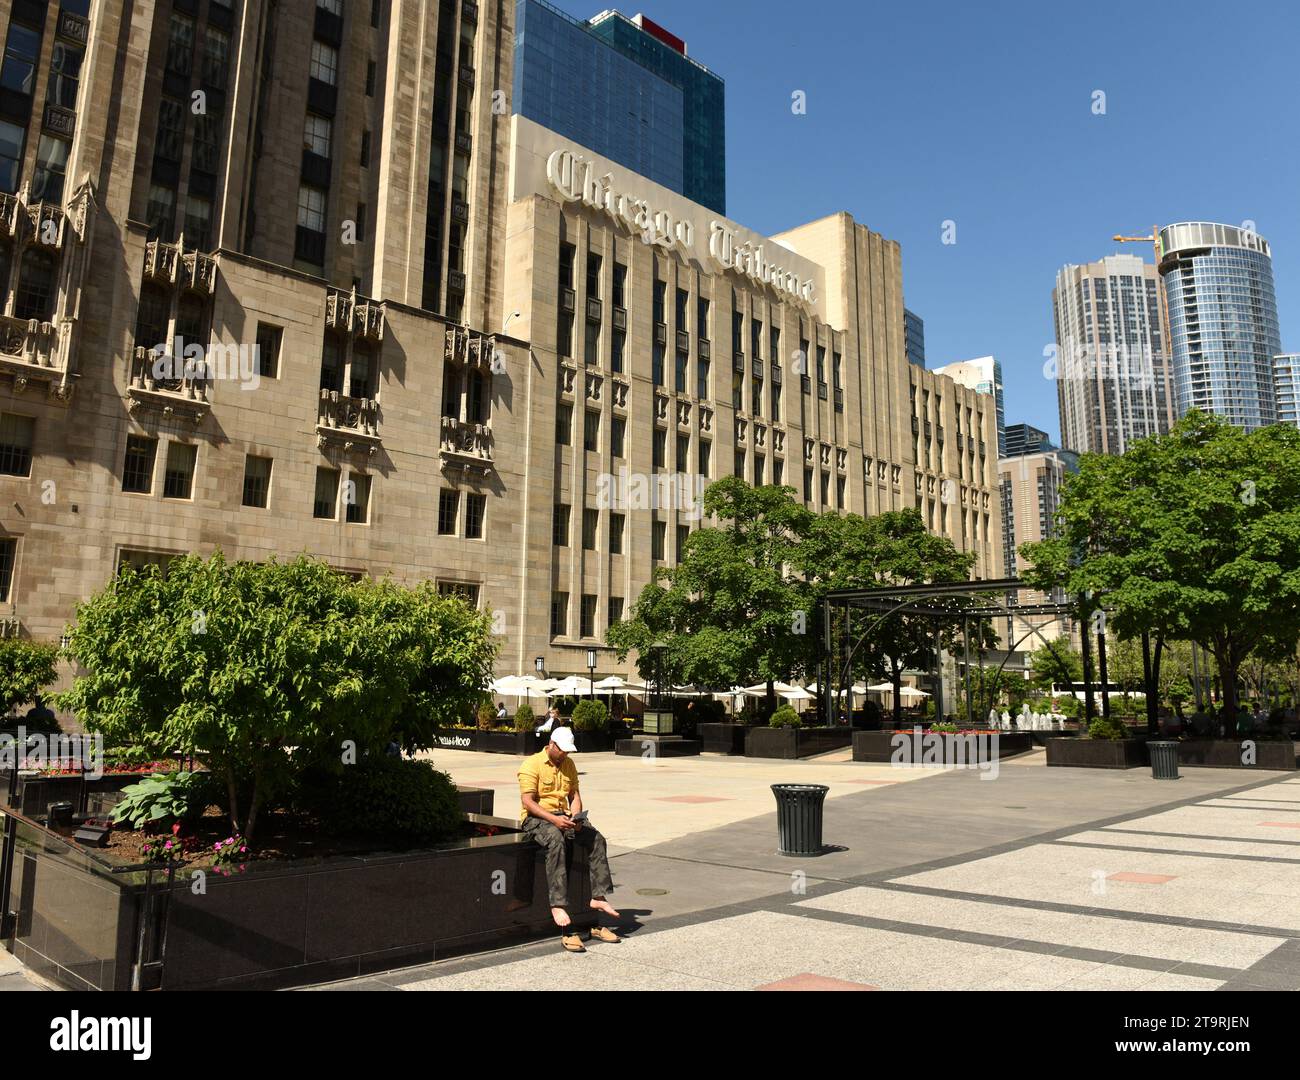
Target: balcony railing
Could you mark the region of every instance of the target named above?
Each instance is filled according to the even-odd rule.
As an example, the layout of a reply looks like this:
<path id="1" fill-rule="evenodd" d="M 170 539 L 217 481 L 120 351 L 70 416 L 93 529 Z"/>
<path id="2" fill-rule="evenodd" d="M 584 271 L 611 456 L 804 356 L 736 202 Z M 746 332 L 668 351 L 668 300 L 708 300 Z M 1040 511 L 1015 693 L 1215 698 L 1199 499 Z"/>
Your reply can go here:
<path id="1" fill-rule="evenodd" d="M 147 279 L 170 285 L 175 285 L 210 295 L 215 291 L 216 260 L 193 249 L 185 251 L 183 234 L 174 245 L 155 240 L 147 243 L 145 249 L 144 275 Z"/>
<path id="2" fill-rule="evenodd" d="M 586 318 L 588 322 L 599 324 L 602 320 L 602 301 L 598 298 L 588 298 L 586 302 Z"/>
<path id="3" fill-rule="evenodd" d="M 210 381 L 206 363 L 187 363 L 180 357 L 166 355 L 144 347 L 136 347 L 132 353 L 127 404 L 128 412 L 135 413 L 142 408 L 165 417 L 180 416 L 197 426 L 209 412 L 208 390 Z"/>
<path id="4" fill-rule="evenodd" d="M 612 317 L 613 325 L 616 330 L 626 330 L 627 322 L 627 313 L 626 308 L 617 305 L 612 308 Z"/>
<path id="5" fill-rule="evenodd" d="M 560 309 L 567 312 L 574 312 L 576 305 L 576 294 L 574 289 L 566 287 L 561 287 L 560 292 Z"/>
<path id="6" fill-rule="evenodd" d="M 495 354 L 495 338 L 491 335 L 487 335 L 456 326 L 448 326 L 445 333 L 444 356 L 445 360 L 469 366 L 490 368 Z"/>
<path id="7" fill-rule="evenodd" d="M 493 460 L 493 448 L 492 433 L 488 425 L 463 421 L 453 417 L 443 416 L 441 420 L 440 437 L 440 452 L 445 464 L 490 468 Z"/>
<path id="8" fill-rule="evenodd" d="M 322 389 L 320 393 L 317 428 L 330 432 L 353 433 L 367 439 L 378 439 L 378 407 L 375 398 L 348 396 L 332 390 Z"/>
<path id="9" fill-rule="evenodd" d="M 351 333 L 358 337 L 382 341 L 385 315 L 383 303 L 358 295 L 354 289 L 350 294 L 331 288 L 326 295 L 325 321 L 328 328 L 343 333 Z"/>

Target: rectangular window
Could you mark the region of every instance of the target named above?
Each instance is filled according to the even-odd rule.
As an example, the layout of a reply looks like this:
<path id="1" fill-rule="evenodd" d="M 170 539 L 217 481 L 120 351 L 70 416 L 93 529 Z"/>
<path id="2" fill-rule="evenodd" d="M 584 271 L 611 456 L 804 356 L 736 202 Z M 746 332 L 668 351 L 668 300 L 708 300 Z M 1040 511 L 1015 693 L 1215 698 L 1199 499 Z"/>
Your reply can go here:
<path id="1" fill-rule="evenodd" d="M 209 250 L 210 245 L 212 202 L 208 199 L 191 194 L 187 197 L 184 228 L 187 245 L 191 238 L 199 250 Z"/>
<path id="2" fill-rule="evenodd" d="M 187 500 L 191 498 L 196 459 L 197 446 L 171 441 L 168 445 L 164 476 L 163 498 Z"/>
<path id="3" fill-rule="evenodd" d="M 703 297 L 697 297 L 697 317 L 696 328 L 697 336 L 703 340 L 708 340 L 710 336 L 709 331 L 709 320 L 710 304 L 709 300 Z"/>
<path id="4" fill-rule="evenodd" d="M 607 626 L 613 626 L 621 622 L 623 617 L 624 601 L 623 597 L 610 597 L 608 603 Z"/>
<path id="5" fill-rule="evenodd" d="M 31 417 L 16 414 L 6 413 L 0 416 L 0 474 L 22 477 L 30 476 L 31 470 L 35 420 Z"/>
<path id="6" fill-rule="evenodd" d="M 305 118 L 303 142 L 305 149 L 324 158 L 331 157 L 332 133 L 332 122 L 328 117 L 319 116 L 309 112 Z"/>
<path id="7" fill-rule="evenodd" d="M 688 332 L 688 319 L 689 295 L 687 290 L 677 288 L 676 293 L 675 316 L 675 329 L 679 332 Z"/>
<path id="8" fill-rule="evenodd" d="M 584 338 L 584 364 L 589 367 L 596 367 L 599 363 L 599 352 L 600 324 L 586 320 Z"/>
<path id="9" fill-rule="evenodd" d="M 569 543 L 570 521 L 570 507 L 565 504 L 555 504 L 553 515 L 553 529 L 552 542 L 554 546 L 567 547 Z"/>
<path id="10" fill-rule="evenodd" d="M 710 361 L 706 359 L 699 359 L 697 362 L 697 396 L 700 401 L 707 401 L 709 397 L 709 387 Z"/>
<path id="11" fill-rule="evenodd" d="M 371 134 L 369 130 L 363 130 L 361 137 L 359 161 L 361 167 L 369 167 L 370 163 L 371 139 Z"/>
<path id="12" fill-rule="evenodd" d="M 753 416 L 761 417 L 763 410 L 763 380 L 756 378 L 752 379 L 751 410 Z"/>
<path id="13" fill-rule="evenodd" d="M 557 352 L 561 357 L 571 358 L 573 354 L 573 321 L 574 317 L 572 313 L 561 312 L 557 322 Z"/>
<path id="14" fill-rule="evenodd" d="M 146 221 L 149 226 L 149 234 L 151 238 L 163 238 L 172 236 L 175 205 L 175 191 L 162 185 L 152 184 L 146 209 Z"/>
<path id="15" fill-rule="evenodd" d="M 782 384 L 774 380 L 770 391 L 771 405 L 771 419 L 775 424 L 781 421 L 781 402 Z"/>
<path id="16" fill-rule="evenodd" d="M 846 478 L 842 477 L 837 477 L 837 508 L 841 509 L 845 509 L 846 485 Z"/>
<path id="17" fill-rule="evenodd" d="M 665 346 L 657 342 L 653 345 L 652 362 L 652 378 L 654 386 L 663 386 L 665 382 Z"/>
<path id="18" fill-rule="evenodd" d="M 699 444 L 699 471 L 701 475 L 707 478 L 711 475 L 711 442 L 702 440 Z"/>
<path id="19" fill-rule="evenodd" d="M 690 531 L 689 526 L 683 525 L 678 525 L 676 529 L 675 561 L 679 564 L 683 561 L 686 543 L 689 537 Z"/>
<path id="20" fill-rule="evenodd" d="M 746 454 L 743 449 L 737 449 L 734 454 L 733 471 L 734 475 L 743 480 L 745 476 Z"/>
<path id="21" fill-rule="evenodd" d="M 600 413 L 593 410 L 586 410 L 584 418 L 584 450 L 589 451 L 597 451 L 599 447 L 600 423 Z"/>
<path id="22" fill-rule="evenodd" d="M 613 417 L 611 428 L 611 448 L 612 456 L 616 458 L 623 458 L 625 454 L 625 444 L 626 420 L 621 417 Z"/>
<path id="23" fill-rule="evenodd" d="M 321 233 L 325 232 L 326 195 L 325 191 L 302 184 L 299 189 L 297 211 L 297 223 L 300 227 Z"/>
<path id="24" fill-rule="evenodd" d="M 330 86 L 336 86 L 337 82 L 338 54 L 336 49 L 319 40 L 313 40 L 310 57 L 309 76 Z"/>
<path id="25" fill-rule="evenodd" d="M 34 200 L 42 200 L 57 204 L 63 203 L 66 165 L 71 145 L 69 141 L 42 134 L 39 141 L 36 165 L 30 196 Z"/>
<path id="26" fill-rule="evenodd" d="M 11 598 L 13 578 L 13 572 L 16 555 L 16 540 L 12 538 L 0 538 L 0 603 L 9 603 Z"/>
<path id="27" fill-rule="evenodd" d="M 256 340 L 257 356 L 257 370 L 260 377 L 277 378 L 278 374 L 280 350 L 283 332 L 281 327 L 259 322 L 257 328 Z"/>
<path id="28" fill-rule="evenodd" d="M 690 437 L 686 434 L 678 434 L 676 438 L 676 465 L 678 472 L 687 473 L 690 468 Z"/>
<path id="29" fill-rule="evenodd" d="M 625 360 L 625 346 L 626 336 L 624 331 L 614 330 L 612 336 L 611 370 L 615 373 L 623 373 Z"/>
<path id="30" fill-rule="evenodd" d="M 345 518 L 348 523 L 365 524 L 368 520 L 368 510 L 371 491 L 371 476 L 364 474 L 358 474 L 354 472 L 349 474 L 349 484 Z"/>
<path id="31" fill-rule="evenodd" d="M 652 445 L 652 468 L 659 469 L 666 467 L 666 445 L 667 431 L 660 429 L 654 429 Z"/>
<path id="32" fill-rule="evenodd" d="M 220 158 L 218 118 L 212 114 L 203 114 L 194 116 L 194 131 L 192 161 L 192 167 L 202 172 L 214 175 L 218 172 Z"/>
<path id="33" fill-rule="evenodd" d="M 335 520 L 337 513 L 337 498 L 340 475 L 340 470 L 318 466 L 316 472 L 313 506 L 313 518 Z"/>
<path id="34" fill-rule="evenodd" d="M 773 466 L 773 474 L 772 483 L 776 486 L 781 486 L 783 482 L 783 468 L 784 462 L 780 459 L 774 459 Z"/>
<path id="35" fill-rule="evenodd" d="M 191 73 L 194 41 L 194 20 L 178 14 L 172 14 L 170 19 L 167 50 L 165 60 L 166 69 L 170 72 L 187 77 Z"/>
<path id="36" fill-rule="evenodd" d="M 612 302 L 615 307 L 626 308 L 626 290 L 627 266 L 618 262 L 614 263 L 613 277 Z"/>
<path id="37" fill-rule="evenodd" d="M 652 523 L 652 560 L 661 561 L 665 560 L 666 542 L 666 523 L 653 518 Z"/>
<path id="38" fill-rule="evenodd" d="M 761 359 L 761 354 L 762 324 L 756 319 L 751 319 L 751 348 L 750 353 L 753 360 Z"/>
<path id="39" fill-rule="evenodd" d="M 217 89 L 226 89 L 228 77 L 230 38 L 228 34 L 210 25 L 205 28 L 204 47 L 202 59 L 202 79 L 205 84 Z"/>
<path id="40" fill-rule="evenodd" d="M 568 605 L 568 592 L 554 592 L 552 596 L 551 611 L 551 637 L 557 637 L 564 636 L 567 631 Z"/>
<path id="41" fill-rule="evenodd" d="M 369 97 L 374 97 L 377 71 L 377 66 L 375 61 L 368 61 L 367 66 L 365 88 L 365 95 Z"/>
<path id="42" fill-rule="evenodd" d="M 127 492 L 148 494 L 152 489 L 152 480 L 157 444 L 157 440 L 151 437 L 128 435 L 124 465 L 122 491 Z"/>
<path id="43" fill-rule="evenodd" d="M 459 492 L 452 490 L 442 490 L 439 494 L 438 523 L 438 535 L 447 536 L 457 536 L 457 521 L 459 509 Z"/>
<path id="44" fill-rule="evenodd" d="M 24 128 L 8 122 L 0 121 L 0 191 L 11 194 L 16 193 L 20 171 L 25 137 L 26 133 Z"/>
<path id="45" fill-rule="evenodd" d="M 805 468 L 803 478 L 803 498 L 805 502 L 811 502 L 813 495 L 813 470 Z"/>
<path id="46" fill-rule="evenodd" d="M 678 351 L 676 354 L 675 371 L 675 388 L 676 392 L 683 394 L 687 392 L 688 362 L 688 352 Z"/>
<path id="47" fill-rule="evenodd" d="M 657 324 L 664 324 L 666 320 L 665 306 L 666 296 L 666 283 L 656 279 L 653 288 L 653 321 Z"/>
<path id="48" fill-rule="evenodd" d="M 242 504 L 247 507 L 266 508 L 268 504 L 272 459 L 249 454 L 246 458 L 246 466 L 244 478 Z"/>
<path id="49" fill-rule="evenodd" d="M 176 163 L 181 161 L 184 143 L 185 119 L 185 111 L 183 103 L 176 99 L 164 96 L 160 101 L 157 133 L 154 150 L 157 157 Z"/>
<path id="50" fill-rule="evenodd" d="M 583 594 L 581 598 L 580 611 L 580 637 L 585 638 L 595 637 L 595 619 L 598 597 L 592 594 Z"/>
<path id="51" fill-rule="evenodd" d="M 602 262 L 602 257 L 598 254 L 588 251 L 586 266 L 586 293 L 588 299 L 597 299 L 601 298 L 600 281 Z"/>
<path id="52" fill-rule="evenodd" d="M 574 245 L 569 243 L 562 243 L 560 247 L 560 261 L 559 282 L 560 288 L 574 288 L 574 266 L 576 255 L 576 249 Z"/>
<path id="53" fill-rule="evenodd" d="M 486 505 L 486 495 L 480 494 L 468 494 L 466 498 L 465 529 L 465 537 L 469 539 L 482 539 L 483 535 Z"/>
<path id="54" fill-rule="evenodd" d="M 829 474 L 824 471 L 820 472 L 820 484 L 821 506 L 826 507 L 830 506 L 829 493 Z"/>
<path id="55" fill-rule="evenodd" d="M 0 69 L 0 86 L 16 93 L 30 96 L 34 90 L 36 64 L 40 53 L 40 33 L 11 20 L 6 41 L 3 65 Z"/>
<path id="56" fill-rule="evenodd" d="M 754 470 L 753 483 L 755 487 L 763 486 L 765 474 L 765 459 L 763 455 L 756 454 L 754 461 Z"/>
<path id="57" fill-rule="evenodd" d="M 557 406 L 556 427 L 556 445 L 571 446 L 572 430 L 572 405 L 562 403 Z"/>
<path id="58" fill-rule="evenodd" d="M 582 540 L 583 550 L 596 551 L 599 520 L 599 513 L 598 509 L 584 508 L 583 513 Z"/>
<path id="59" fill-rule="evenodd" d="M 618 513 L 611 513 L 609 531 L 609 553 L 614 554 L 623 554 L 623 549 L 625 522 L 625 515 Z"/>

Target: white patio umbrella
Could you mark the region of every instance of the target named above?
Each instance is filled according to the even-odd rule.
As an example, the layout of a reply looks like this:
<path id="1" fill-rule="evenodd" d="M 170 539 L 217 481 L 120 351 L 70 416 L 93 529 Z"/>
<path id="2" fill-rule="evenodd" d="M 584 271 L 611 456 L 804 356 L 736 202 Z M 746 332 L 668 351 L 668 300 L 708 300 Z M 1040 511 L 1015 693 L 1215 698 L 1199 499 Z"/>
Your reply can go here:
<path id="1" fill-rule="evenodd" d="M 904 686 L 900 691 L 900 696 L 904 698 L 923 698 L 931 696 L 929 693 L 910 686 Z"/>
<path id="2" fill-rule="evenodd" d="M 817 695 L 809 690 L 802 687 L 795 686 L 779 692 L 779 696 L 785 700 L 791 702 L 802 702 L 816 700 Z"/>
<path id="3" fill-rule="evenodd" d="M 565 696 L 582 696 L 588 693 L 591 685 L 588 679 L 577 676 L 569 676 L 565 678 L 555 681 L 553 685 L 545 691 L 546 697 Z"/>
<path id="4" fill-rule="evenodd" d="M 883 683 L 873 684 L 866 687 L 866 691 L 882 693 L 892 693 L 893 689 L 893 684 L 888 682 L 881 682 Z"/>
<path id="5" fill-rule="evenodd" d="M 596 691 L 611 693 L 638 693 L 643 692 L 648 688 L 641 684 L 626 681 L 621 676 L 613 675 L 597 681 L 594 685 Z"/>

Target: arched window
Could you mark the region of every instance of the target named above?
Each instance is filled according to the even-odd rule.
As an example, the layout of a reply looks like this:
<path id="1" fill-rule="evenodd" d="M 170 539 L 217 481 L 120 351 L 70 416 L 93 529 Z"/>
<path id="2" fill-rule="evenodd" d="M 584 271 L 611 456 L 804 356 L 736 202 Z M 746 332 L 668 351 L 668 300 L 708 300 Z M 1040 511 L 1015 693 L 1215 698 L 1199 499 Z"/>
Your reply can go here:
<path id="1" fill-rule="evenodd" d="M 56 289 L 56 261 L 50 253 L 34 247 L 28 249 L 22 258 L 14 312 L 16 318 L 49 321 L 53 314 Z"/>

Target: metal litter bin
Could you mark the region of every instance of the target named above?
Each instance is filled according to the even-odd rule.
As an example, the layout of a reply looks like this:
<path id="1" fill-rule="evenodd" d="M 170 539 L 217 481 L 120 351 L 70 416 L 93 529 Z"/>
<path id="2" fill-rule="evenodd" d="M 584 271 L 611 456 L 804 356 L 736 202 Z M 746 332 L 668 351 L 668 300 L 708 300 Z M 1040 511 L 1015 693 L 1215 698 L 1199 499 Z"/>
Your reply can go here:
<path id="1" fill-rule="evenodd" d="M 1178 753 L 1179 743 L 1175 741 L 1160 740 L 1147 742 L 1152 770 L 1153 779 L 1180 779 Z"/>
<path id="2" fill-rule="evenodd" d="M 790 856 L 815 856 L 822 853 L 823 804 L 829 786 L 816 784 L 774 784 L 770 786 L 777 801 L 779 854 Z"/>

